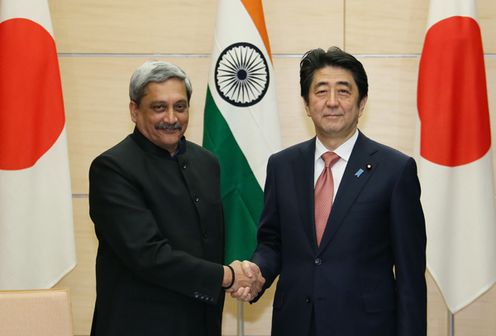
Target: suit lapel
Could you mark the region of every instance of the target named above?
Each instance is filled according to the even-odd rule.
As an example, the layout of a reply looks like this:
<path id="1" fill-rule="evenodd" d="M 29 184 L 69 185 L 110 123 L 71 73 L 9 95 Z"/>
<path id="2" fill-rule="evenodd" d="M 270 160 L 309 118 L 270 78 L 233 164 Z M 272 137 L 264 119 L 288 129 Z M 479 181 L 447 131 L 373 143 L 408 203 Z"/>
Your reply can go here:
<path id="1" fill-rule="evenodd" d="M 305 226 L 304 230 L 311 246 L 316 247 L 314 216 L 314 167 L 315 145 L 315 137 L 303 143 L 299 150 L 300 151 L 299 155 L 292 164 L 296 195 L 298 203 L 301 207 L 299 212 L 300 216 L 300 221 Z"/>
<path id="2" fill-rule="evenodd" d="M 331 214 L 326 227 L 320 246 L 320 250 L 323 250 L 330 241 L 335 237 L 337 232 L 344 221 L 344 219 L 350 208 L 374 172 L 378 164 L 374 159 L 373 155 L 377 150 L 373 141 L 364 136 L 361 132 L 358 137 L 347 165 L 337 193 L 333 204 Z"/>

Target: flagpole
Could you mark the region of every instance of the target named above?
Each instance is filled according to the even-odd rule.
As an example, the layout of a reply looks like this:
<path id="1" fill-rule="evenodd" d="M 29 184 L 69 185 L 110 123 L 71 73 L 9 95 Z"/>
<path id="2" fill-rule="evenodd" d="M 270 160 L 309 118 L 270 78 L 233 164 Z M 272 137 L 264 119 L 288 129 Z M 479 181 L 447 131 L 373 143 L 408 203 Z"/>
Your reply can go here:
<path id="1" fill-rule="evenodd" d="M 244 306 L 242 301 L 238 301 L 238 311 L 237 309 L 238 315 L 237 319 L 238 325 L 238 331 L 237 335 L 240 336 L 244 336 Z"/>
<path id="2" fill-rule="evenodd" d="M 454 336 L 455 334 L 455 328 L 454 324 L 455 320 L 454 314 L 448 309 L 448 336 Z"/>

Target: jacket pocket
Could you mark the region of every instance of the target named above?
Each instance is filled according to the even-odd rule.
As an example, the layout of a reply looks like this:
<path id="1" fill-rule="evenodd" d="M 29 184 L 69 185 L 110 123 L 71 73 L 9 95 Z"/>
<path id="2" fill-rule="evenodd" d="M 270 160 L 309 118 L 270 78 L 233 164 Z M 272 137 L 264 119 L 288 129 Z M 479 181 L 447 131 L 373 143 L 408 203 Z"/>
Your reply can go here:
<path id="1" fill-rule="evenodd" d="M 364 307 L 366 312 L 377 312 L 384 311 L 395 310 L 396 306 L 395 298 L 395 294 L 394 290 L 385 290 L 383 291 L 375 291 L 377 292 L 363 294 L 362 299 L 363 297 Z"/>

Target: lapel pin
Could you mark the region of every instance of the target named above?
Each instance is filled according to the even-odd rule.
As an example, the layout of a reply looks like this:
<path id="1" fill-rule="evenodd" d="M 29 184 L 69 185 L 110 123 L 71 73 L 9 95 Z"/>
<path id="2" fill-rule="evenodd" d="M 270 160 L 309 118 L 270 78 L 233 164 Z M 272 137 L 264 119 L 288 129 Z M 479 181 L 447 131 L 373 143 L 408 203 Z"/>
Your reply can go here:
<path id="1" fill-rule="evenodd" d="M 360 168 L 361 169 L 357 170 L 355 174 L 354 174 L 357 178 L 361 176 L 361 175 L 364 171 L 364 170 Z"/>
<path id="2" fill-rule="evenodd" d="M 366 167 L 367 170 L 371 170 L 373 166 L 371 165 L 373 164 L 367 164 Z"/>

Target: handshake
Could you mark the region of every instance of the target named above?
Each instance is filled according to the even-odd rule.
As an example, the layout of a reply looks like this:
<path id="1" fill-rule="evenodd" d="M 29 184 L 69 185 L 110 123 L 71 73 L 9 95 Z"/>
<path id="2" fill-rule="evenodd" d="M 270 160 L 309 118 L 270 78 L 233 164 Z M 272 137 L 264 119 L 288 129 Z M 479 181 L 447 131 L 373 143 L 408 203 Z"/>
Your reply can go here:
<path id="1" fill-rule="evenodd" d="M 242 262 L 237 260 L 232 262 L 229 266 L 224 266 L 224 275 L 222 285 L 226 292 L 230 293 L 232 297 L 242 301 L 251 301 L 259 294 L 263 287 L 265 280 L 259 268 L 256 264 L 246 260 Z"/>

